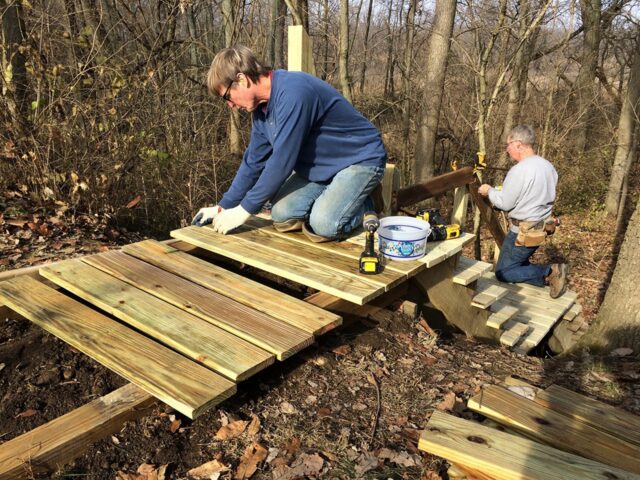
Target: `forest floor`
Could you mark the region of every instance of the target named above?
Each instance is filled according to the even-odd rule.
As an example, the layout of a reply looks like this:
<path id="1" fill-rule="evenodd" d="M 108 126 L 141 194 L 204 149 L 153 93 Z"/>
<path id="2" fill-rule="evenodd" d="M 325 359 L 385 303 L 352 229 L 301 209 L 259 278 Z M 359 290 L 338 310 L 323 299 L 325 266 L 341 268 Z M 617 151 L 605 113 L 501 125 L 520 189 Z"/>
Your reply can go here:
<path id="1" fill-rule="evenodd" d="M 482 344 L 445 330 L 430 334 L 395 305 L 370 318 L 351 322 L 324 336 L 299 355 L 271 367 L 239 385 L 237 395 L 193 421 L 159 403 L 146 418 L 127 423 L 121 431 L 89 448 L 86 454 L 47 477 L 152 480 L 188 478 L 250 478 L 280 480 L 309 477 L 353 479 L 358 478 L 446 479 L 446 461 L 417 451 L 417 439 L 435 408 L 467 418 L 480 418 L 465 408 L 466 400 L 484 384 L 499 383 L 508 375 L 516 375 L 542 388 L 555 383 L 640 415 L 639 352 L 620 356 L 550 359 L 542 347 L 535 356 L 522 356 L 499 347 Z M 124 380 L 24 319 L 0 318 L 0 444 L 66 413 L 125 384 Z M 37 209 L 19 192 L 5 192 L 0 201 L 0 272 L 56 260 L 103 251 L 143 239 L 139 235 L 109 226 L 108 218 L 73 213 L 62 204 Z M 535 255 L 538 261 L 568 260 L 571 265 L 570 289 L 577 291 L 587 321 L 594 319 L 615 263 L 614 226 L 601 212 L 563 217 L 564 227 Z M 286 285 L 287 292 L 302 298 L 309 293 L 305 287 Z M 429 311 L 423 313 L 425 322 L 436 324 Z M 483 245 L 487 248 L 491 239 L 483 234 Z M 256 278 L 259 273 L 246 269 L 242 271 Z M 25 479 L 34 477 L 26 470 Z"/>

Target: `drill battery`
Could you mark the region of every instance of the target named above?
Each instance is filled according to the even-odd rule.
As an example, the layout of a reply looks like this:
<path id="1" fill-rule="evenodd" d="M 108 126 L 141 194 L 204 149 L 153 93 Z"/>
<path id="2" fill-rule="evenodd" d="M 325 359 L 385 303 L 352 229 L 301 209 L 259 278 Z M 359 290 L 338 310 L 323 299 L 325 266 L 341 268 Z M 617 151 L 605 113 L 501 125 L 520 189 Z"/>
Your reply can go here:
<path id="1" fill-rule="evenodd" d="M 430 241 L 438 241 L 451 239 L 460 237 L 461 231 L 460 224 L 447 224 L 440 212 L 438 208 L 424 208 L 418 210 L 416 213 L 416 218 L 429 222 L 432 230 L 428 239 Z"/>

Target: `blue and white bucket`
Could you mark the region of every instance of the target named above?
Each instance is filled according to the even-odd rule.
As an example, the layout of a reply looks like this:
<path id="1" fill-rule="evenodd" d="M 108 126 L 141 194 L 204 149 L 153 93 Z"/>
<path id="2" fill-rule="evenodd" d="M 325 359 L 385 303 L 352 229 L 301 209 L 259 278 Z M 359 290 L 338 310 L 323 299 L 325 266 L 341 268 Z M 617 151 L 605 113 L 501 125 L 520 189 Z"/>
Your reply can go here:
<path id="1" fill-rule="evenodd" d="M 380 226 L 378 230 L 379 246 L 380 252 L 386 257 L 395 260 L 415 260 L 424 257 L 427 239 L 431 231 L 430 224 L 426 221 L 411 217 L 405 216 L 393 216 L 380 219 Z"/>

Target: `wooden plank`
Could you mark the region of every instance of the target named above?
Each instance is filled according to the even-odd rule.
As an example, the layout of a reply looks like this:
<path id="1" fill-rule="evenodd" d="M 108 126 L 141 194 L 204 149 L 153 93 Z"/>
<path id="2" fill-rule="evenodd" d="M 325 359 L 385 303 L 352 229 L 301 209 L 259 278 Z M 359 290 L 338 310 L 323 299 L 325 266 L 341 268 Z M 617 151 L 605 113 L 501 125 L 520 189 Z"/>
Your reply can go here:
<path id="1" fill-rule="evenodd" d="M 312 41 L 301 24 L 288 26 L 288 71 L 302 71 L 315 76 L 315 67 L 313 59 L 313 52 Z"/>
<path id="2" fill-rule="evenodd" d="M 574 304 L 565 314 L 563 317 L 563 320 L 570 322 L 574 320 L 582 311 L 582 306 L 579 304 Z"/>
<path id="3" fill-rule="evenodd" d="M 123 377 L 189 417 L 194 418 L 209 408 L 218 404 L 236 392 L 236 387 L 234 383 L 215 373 L 158 344 L 152 340 L 79 303 L 27 276 L 0 283 L 0 301 L 16 312 Z M 37 304 L 32 301 L 37 297 Z M 173 372 L 173 376 L 166 373 Z"/>
<path id="4" fill-rule="evenodd" d="M 231 272 L 165 244 L 151 240 L 125 246 L 122 250 L 128 254 L 230 298 L 289 324 L 306 332 L 319 335 L 331 330 L 342 323 L 341 317 L 321 309 L 261 284 Z"/>
<path id="5" fill-rule="evenodd" d="M 488 285 L 490 286 L 478 287 L 478 293 L 473 298 L 471 304 L 476 307 L 483 309 L 485 309 L 495 302 L 507 295 L 508 291 L 500 286 L 496 285 Z"/>
<path id="6" fill-rule="evenodd" d="M 469 192 L 474 202 L 478 208 L 482 219 L 488 228 L 495 240 L 498 247 L 501 247 L 504 241 L 506 234 L 489 200 L 479 194 L 478 192 L 479 182 L 475 182 L 468 185 Z"/>
<path id="7" fill-rule="evenodd" d="M 84 263 L 79 258 L 65 262 L 52 269 L 48 268 L 41 269 L 41 274 L 62 287 L 139 330 L 197 362 L 235 381 L 239 381 L 245 379 L 274 362 L 274 356 L 263 350 L 187 312 L 181 310 L 130 285 Z"/>
<path id="8" fill-rule="evenodd" d="M 458 263 L 459 266 L 465 266 L 469 268 L 473 268 L 475 270 L 479 270 L 483 273 L 491 272 L 493 268 L 493 264 L 464 256 L 460 256 Z"/>
<path id="9" fill-rule="evenodd" d="M 395 204 L 393 208 L 396 212 L 399 208 L 409 206 L 444 193 L 452 189 L 469 184 L 475 180 L 475 175 L 473 167 L 465 167 L 460 169 L 432 178 L 422 183 L 413 185 L 399 190 L 396 195 Z"/>
<path id="10" fill-rule="evenodd" d="M 541 442 L 577 455 L 636 473 L 640 473 L 640 447 L 604 433 L 597 429 L 558 413 L 500 387 L 488 385 L 484 387 L 482 392 L 468 401 L 468 408 L 488 417 L 509 427 L 514 428 Z"/>
<path id="11" fill-rule="evenodd" d="M 507 346 L 512 347 L 530 330 L 529 326 L 523 323 L 517 323 L 512 327 L 504 332 L 500 337 L 500 343 Z"/>
<path id="12" fill-rule="evenodd" d="M 171 232 L 171 236 L 203 248 L 294 281 L 358 304 L 362 305 L 384 292 L 385 289 L 353 275 L 345 275 L 329 269 L 321 267 L 304 259 L 293 256 L 275 256 L 273 251 L 264 249 L 261 244 L 253 244 L 233 235 L 221 235 L 206 227 L 187 227 Z"/>
<path id="13" fill-rule="evenodd" d="M 485 273 L 491 270 L 492 266 L 491 264 L 461 256 L 458 261 L 458 265 L 456 269 L 455 274 L 452 280 L 454 282 L 465 286 L 477 280 Z"/>
<path id="14" fill-rule="evenodd" d="M 505 322 L 506 322 L 519 312 L 518 308 L 507 304 L 501 300 L 493 303 L 489 308 L 492 313 L 487 321 L 487 326 L 493 328 L 500 329 Z"/>
<path id="15" fill-rule="evenodd" d="M 382 214 L 386 216 L 393 215 L 397 212 L 393 210 L 393 197 L 400 188 L 401 180 L 400 174 L 395 164 L 387 163 L 385 168 L 385 172 L 381 184 L 383 204 L 383 209 Z"/>
<path id="16" fill-rule="evenodd" d="M 259 217 L 252 217 L 247 221 L 245 225 L 251 228 L 259 228 L 265 233 L 294 242 L 300 243 L 314 248 L 322 250 L 332 255 L 339 255 L 354 261 L 356 266 L 357 265 L 365 244 L 347 241 L 339 241 L 320 243 L 313 243 L 302 231 L 292 232 L 279 232 L 273 228 L 273 222 Z M 384 262 L 385 270 L 396 272 L 406 278 L 417 269 L 421 269 L 426 267 L 415 262 L 398 262 L 388 261 Z M 376 235 L 375 246 L 377 252 L 378 250 L 378 242 Z"/>
<path id="17" fill-rule="evenodd" d="M 205 288 L 121 252 L 113 251 L 82 258 L 84 262 L 109 274 L 225 330 L 277 356 L 278 360 L 283 360 L 314 342 L 313 335 Z M 256 304 L 261 300 L 256 297 Z"/>
<path id="18" fill-rule="evenodd" d="M 640 446 L 640 417 L 623 410 L 577 393 L 557 385 L 551 385 L 545 390 L 539 391 L 533 401 L 545 407 L 579 421 L 634 445 Z"/>
<path id="19" fill-rule="evenodd" d="M 149 412 L 148 408 L 155 402 L 155 398 L 133 384 L 128 384 L 113 392 L 92 401 L 75 410 L 0 445 L 0 478 L 7 480 L 15 480 L 27 478 L 27 474 L 54 473 L 64 464 L 81 455 L 89 445 L 120 430 L 124 422 L 138 418 Z"/>
<path id="20" fill-rule="evenodd" d="M 497 480 L 605 480 L 609 479 L 628 480 L 639 480 L 640 476 L 594 461 L 522 438 L 487 427 L 471 421 L 461 419 L 436 410 L 432 415 L 426 428 L 422 433 L 418 445 L 420 449 L 441 457 L 472 471 L 477 471 Z"/>
<path id="21" fill-rule="evenodd" d="M 459 187 L 455 189 L 454 194 L 453 206 L 451 216 L 450 223 L 460 225 L 460 229 L 465 227 L 469 200 L 469 194 L 468 189 L 465 184 L 465 186 Z"/>
<path id="22" fill-rule="evenodd" d="M 468 233 L 462 233 L 458 238 L 436 242 L 427 242 L 425 256 L 418 260 L 418 262 L 423 262 L 429 269 L 449 258 L 461 252 L 463 247 L 475 239 L 475 235 Z"/>

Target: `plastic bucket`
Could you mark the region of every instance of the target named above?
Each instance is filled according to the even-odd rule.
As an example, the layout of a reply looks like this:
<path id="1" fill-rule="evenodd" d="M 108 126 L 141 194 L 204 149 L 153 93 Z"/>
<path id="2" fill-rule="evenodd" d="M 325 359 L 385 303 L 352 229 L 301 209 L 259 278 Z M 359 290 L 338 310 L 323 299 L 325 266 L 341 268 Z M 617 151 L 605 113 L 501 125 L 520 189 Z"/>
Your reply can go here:
<path id="1" fill-rule="evenodd" d="M 395 260 L 415 260 L 424 256 L 427 239 L 431 231 L 430 224 L 426 221 L 411 217 L 405 216 L 393 216 L 380 219 L 380 226 L 378 230 L 379 246 L 380 252 L 386 257 Z"/>

